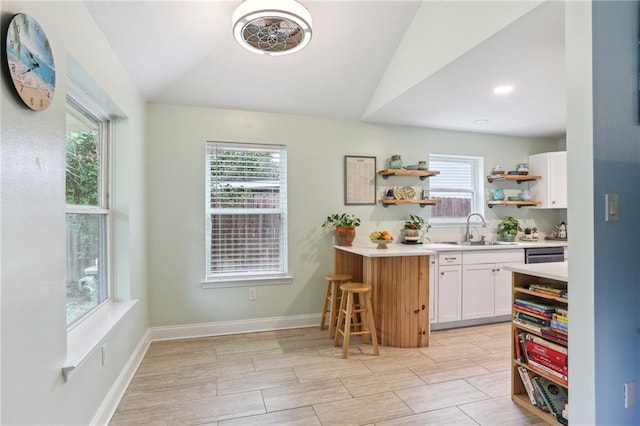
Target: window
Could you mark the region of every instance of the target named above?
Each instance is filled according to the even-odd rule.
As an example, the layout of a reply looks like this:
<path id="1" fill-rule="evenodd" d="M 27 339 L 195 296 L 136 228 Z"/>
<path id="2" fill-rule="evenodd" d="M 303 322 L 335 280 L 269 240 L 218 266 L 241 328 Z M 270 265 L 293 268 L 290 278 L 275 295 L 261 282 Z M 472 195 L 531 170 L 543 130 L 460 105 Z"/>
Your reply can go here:
<path id="1" fill-rule="evenodd" d="M 206 215 L 207 219 L 206 238 L 206 281 L 229 285 L 264 284 L 288 282 L 287 271 L 287 154 L 285 146 L 224 143 L 206 143 Z"/>
<path id="2" fill-rule="evenodd" d="M 108 205 L 107 142 L 109 121 L 97 117 L 72 98 L 67 97 L 66 143 L 66 260 L 67 326 L 71 326 L 89 314 L 109 298 L 109 231 L 110 215 Z"/>
<path id="3" fill-rule="evenodd" d="M 483 205 L 484 191 L 482 172 L 484 168 L 482 157 L 429 154 L 429 169 L 440 171 L 440 174 L 430 178 L 430 197 L 441 199 L 441 203 L 431 208 L 431 222 L 455 222 L 464 221 L 470 213 L 480 211 Z"/>

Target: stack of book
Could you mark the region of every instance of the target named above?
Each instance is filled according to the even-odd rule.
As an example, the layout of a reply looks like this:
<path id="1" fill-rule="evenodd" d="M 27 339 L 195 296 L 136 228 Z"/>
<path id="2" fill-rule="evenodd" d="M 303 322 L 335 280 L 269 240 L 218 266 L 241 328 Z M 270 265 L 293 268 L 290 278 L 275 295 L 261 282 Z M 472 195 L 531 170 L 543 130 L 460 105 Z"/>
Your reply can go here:
<path id="1" fill-rule="evenodd" d="M 524 352 L 528 364 L 534 367 L 566 382 L 568 381 L 568 349 L 564 346 L 555 343 L 538 336 L 529 333 L 525 333 L 524 338 L 525 341 Z"/>
<path id="2" fill-rule="evenodd" d="M 551 327 L 552 316 L 556 311 L 556 307 L 554 306 L 542 303 L 537 300 L 532 300 L 520 298 L 516 298 L 513 305 L 514 317 L 514 323 L 526 329 L 540 333 L 542 329 Z"/>
<path id="3" fill-rule="evenodd" d="M 568 311 L 565 309 L 557 307 L 552 315 L 549 328 L 546 330 L 541 330 L 542 336 L 553 341 L 564 345 L 568 345 Z"/>

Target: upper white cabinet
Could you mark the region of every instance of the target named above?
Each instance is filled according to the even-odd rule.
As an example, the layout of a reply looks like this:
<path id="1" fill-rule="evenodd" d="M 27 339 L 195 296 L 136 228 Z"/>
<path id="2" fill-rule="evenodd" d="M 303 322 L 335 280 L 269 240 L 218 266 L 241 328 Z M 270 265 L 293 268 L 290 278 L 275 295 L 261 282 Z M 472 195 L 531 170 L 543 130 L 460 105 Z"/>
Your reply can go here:
<path id="1" fill-rule="evenodd" d="M 567 208 L 567 155 L 566 151 L 560 151 L 556 152 L 550 152 L 532 155 L 529 156 L 529 174 L 542 176 L 532 187 L 535 199 L 541 201 L 535 208 L 545 208 L 549 209 L 562 208 Z"/>

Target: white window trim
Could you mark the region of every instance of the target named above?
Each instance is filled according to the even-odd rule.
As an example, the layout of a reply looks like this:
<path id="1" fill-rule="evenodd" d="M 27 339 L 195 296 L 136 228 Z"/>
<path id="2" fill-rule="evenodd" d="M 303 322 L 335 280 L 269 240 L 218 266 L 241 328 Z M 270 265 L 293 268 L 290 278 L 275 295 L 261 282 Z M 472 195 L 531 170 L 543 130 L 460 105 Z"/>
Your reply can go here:
<path id="1" fill-rule="evenodd" d="M 484 157 L 478 156 L 452 155 L 446 154 L 430 154 L 429 159 L 432 156 L 447 159 L 455 159 L 472 161 L 476 164 L 475 177 L 474 175 L 476 190 L 473 199 L 472 212 L 478 212 L 485 216 L 484 201 Z M 437 218 L 431 217 L 429 223 L 435 228 L 457 228 L 462 224 L 466 224 L 466 218 L 453 219 L 451 218 Z M 470 223 L 477 224 L 482 222 L 475 216 L 470 219 Z M 450 190 L 450 192 L 454 192 L 457 190 Z"/>
<path id="2" fill-rule="evenodd" d="M 115 266 L 113 262 L 113 214 L 109 214 L 108 252 L 107 253 L 109 265 L 109 298 L 103 302 L 78 321 L 67 328 L 66 349 L 66 358 L 61 370 L 64 381 L 69 380 L 76 369 L 98 348 L 110 333 L 137 304 L 138 299 L 122 300 L 115 300 L 113 281 Z M 67 78 L 67 88 L 68 94 L 75 102 L 85 106 L 100 119 L 111 121 L 108 130 L 107 142 L 109 149 L 105 158 L 108 168 L 109 176 L 113 176 L 112 162 L 114 153 L 112 136 L 113 132 L 113 117 L 95 103 L 88 93 L 80 88 L 72 79 Z M 110 210 L 89 206 L 75 206 L 69 205 L 65 212 L 74 213 L 91 213 L 102 214 Z M 106 205 L 111 205 L 114 180 L 109 178 L 107 185 Z"/>
<path id="3" fill-rule="evenodd" d="M 203 289 L 229 288 L 272 285 L 290 285 L 293 281 L 293 277 L 288 271 L 288 243 L 289 233 L 285 230 L 285 244 L 287 248 L 285 255 L 281 260 L 283 267 L 286 272 L 276 274 L 272 273 L 266 273 L 262 276 L 259 272 L 248 274 L 239 274 L 235 276 L 231 274 L 215 277 L 207 275 L 208 266 L 205 267 L 205 278 L 200 282 Z M 207 141 L 205 145 L 205 170 L 209 169 L 208 156 L 208 150 L 211 145 L 221 145 L 229 147 L 236 145 L 243 148 L 272 149 L 277 146 L 287 147 L 279 145 L 214 141 Z M 228 213 L 233 209 L 211 209 L 207 204 L 210 188 L 208 172 L 205 176 L 206 180 L 205 189 L 205 205 L 206 221 L 209 221 L 209 215 L 221 211 Z M 285 185 L 280 189 L 284 192 L 285 200 L 287 196 L 288 198 L 286 180 Z M 205 254 L 208 253 L 207 242 L 205 238 Z M 208 265 L 209 260 L 205 259 L 205 264 Z M 204 229 L 208 229 L 207 223 Z"/>

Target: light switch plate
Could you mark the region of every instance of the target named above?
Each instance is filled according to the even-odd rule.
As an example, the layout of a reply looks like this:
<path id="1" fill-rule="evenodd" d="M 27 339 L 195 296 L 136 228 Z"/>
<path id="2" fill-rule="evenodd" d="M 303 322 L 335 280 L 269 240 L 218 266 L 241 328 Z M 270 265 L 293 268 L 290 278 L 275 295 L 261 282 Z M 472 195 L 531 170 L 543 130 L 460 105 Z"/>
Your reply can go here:
<path id="1" fill-rule="evenodd" d="M 624 384 L 624 407 L 627 408 L 635 406 L 637 401 L 637 382 L 633 381 Z"/>
<path id="2" fill-rule="evenodd" d="M 619 213 L 619 203 L 618 194 L 605 194 L 605 207 L 606 211 L 605 216 L 605 221 L 617 221 Z"/>

